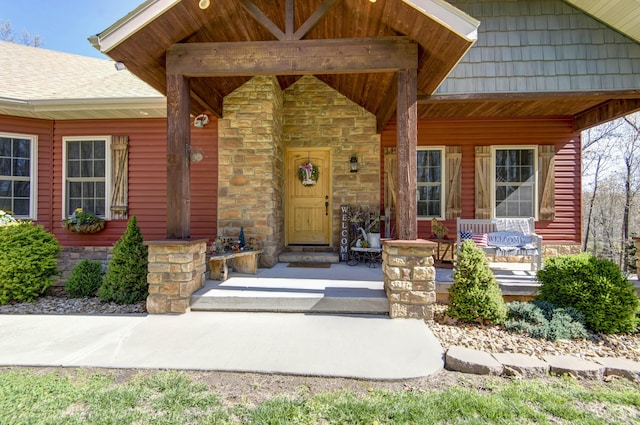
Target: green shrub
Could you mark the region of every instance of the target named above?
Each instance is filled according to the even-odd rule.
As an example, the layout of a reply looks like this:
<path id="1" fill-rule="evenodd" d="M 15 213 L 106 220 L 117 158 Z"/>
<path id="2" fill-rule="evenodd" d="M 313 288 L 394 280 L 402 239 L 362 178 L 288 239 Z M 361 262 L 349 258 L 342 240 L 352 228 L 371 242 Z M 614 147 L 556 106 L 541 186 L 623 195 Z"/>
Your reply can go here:
<path id="1" fill-rule="evenodd" d="M 136 218 L 134 215 L 129 222 L 126 231 L 113 248 L 113 257 L 110 263 L 103 283 L 98 292 L 100 299 L 105 302 L 114 302 L 120 304 L 130 304 L 145 300 L 148 294 L 147 272 L 148 258 L 148 249 L 144 244 L 144 240 L 140 230 L 136 223 Z"/>
<path id="2" fill-rule="evenodd" d="M 505 329 L 520 333 L 525 333 L 535 338 L 554 340 L 563 339 L 572 339 L 585 338 L 589 335 L 584 326 L 584 316 L 576 310 L 572 308 L 560 308 L 550 303 L 543 301 L 536 301 L 528 303 L 515 301 L 507 304 L 508 314 L 508 320 L 504 323 Z"/>
<path id="3" fill-rule="evenodd" d="M 489 321 L 495 323 L 502 323 L 506 318 L 506 307 L 499 287 L 494 275 L 490 269 L 484 252 L 471 241 L 464 241 L 457 256 L 456 269 L 453 276 L 454 282 L 449 290 L 449 304 L 446 314 L 451 317 L 466 321 Z"/>
<path id="4" fill-rule="evenodd" d="M 101 263 L 87 259 L 84 259 L 73 268 L 71 276 L 67 281 L 65 285 L 65 289 L 71 298 L 79 298 L 95 296 L 103 281 L 104 272 Z"/>
<path id="5" fill-rule="evenodd" d="M 42 227 L 29 222 L 19 222 L 0 226 L 0 304 L 5 304 L 11 301 L 26 302 L 32 302 L 44 293 L 54 282 L 58 274 L 57 257 L 61 249 L 56 238 Z"/>
<path id="6" fill-rule="evenodd" d="M 539 290 L 538 299 L 552 303 L 560 307 L 573 307 L 584 315 L 587 327 L 596 332 L 610 333 L 631 332 L 636 329 L 638 322 L 636 314 L 640 308 L 640 302 L 637 297 L 636 288 L 623 275 L 619 267 L 610 260 L 596 258 L 586 253 L 581 254 L 555 257 L 545 260 L 545 267 L 537 272 L 537 279 L 542 284 Z"/>

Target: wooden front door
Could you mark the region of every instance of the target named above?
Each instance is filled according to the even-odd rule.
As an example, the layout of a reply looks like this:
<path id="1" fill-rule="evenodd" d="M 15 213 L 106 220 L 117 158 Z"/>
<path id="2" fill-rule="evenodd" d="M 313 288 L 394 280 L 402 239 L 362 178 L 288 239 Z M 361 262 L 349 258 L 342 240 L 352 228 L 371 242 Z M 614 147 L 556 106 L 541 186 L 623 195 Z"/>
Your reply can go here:
<path id="1" fill-rule="evenodd" d="M 291 148 L 286 150 L 285 157 L 285 185 L 286 189 L 285 214 L 286 244 L 291 245 L 329 245 L 331 241 L 331 167 L 330 148 Z M 308 162 L 319 169 L 319 173 L 316 185 L 305 185 L 298 179 L 298 171 L 302 165 Z"/>

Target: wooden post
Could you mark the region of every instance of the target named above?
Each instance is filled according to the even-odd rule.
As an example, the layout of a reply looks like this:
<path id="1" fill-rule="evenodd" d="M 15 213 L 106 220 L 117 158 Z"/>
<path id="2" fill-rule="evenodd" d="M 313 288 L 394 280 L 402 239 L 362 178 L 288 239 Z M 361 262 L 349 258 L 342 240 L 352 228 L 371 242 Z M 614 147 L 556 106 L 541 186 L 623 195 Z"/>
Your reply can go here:
<path id="1" fill-rule="evenodd" d="M 417 69 L 405 69 L 398 72 L 397 131 L 397 155 L 398 161 L 397 180 L 397 200 L 396 211 L 398 235 L 399 240 L 417 240 Z"/>
<path id="2" fill-rule="evenodd" d="M 190 165 L 187 151 L 190 144 L 190 92 L 189 81 L 184 75 L 176 74 L 167 74 L 167 239 L 188 239 L 190 235 Z"/>

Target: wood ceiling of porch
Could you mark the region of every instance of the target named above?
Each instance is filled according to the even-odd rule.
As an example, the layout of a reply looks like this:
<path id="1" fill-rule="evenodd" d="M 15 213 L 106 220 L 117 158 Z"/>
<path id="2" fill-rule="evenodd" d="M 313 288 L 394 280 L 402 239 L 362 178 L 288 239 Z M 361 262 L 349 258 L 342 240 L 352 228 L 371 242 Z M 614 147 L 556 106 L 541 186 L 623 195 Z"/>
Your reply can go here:
<path id="1" fill-rule="evenodd" d="M 437 21 L 428 17 L 401 0 L 386 0 L 373 3 L 367 0 L 307 0 L 295 1 L 293 31 L 297 31 L 317 10 L 328 9 L 325 15 L 302 39 L 311 40 L 406 36 L 419 44 L 418 80 L 417 85 L 419 93 L 432 94 L 438 86 L 472 44 L 470 40 L 460 36 Z M 199 9 L 197 0 L 184 0 L 107 52 L 112 59 L 123 62 L 129 70 L 161 92 L 166 94 L 166 50 L 176 43 L 274 41 L 276 37 L 255 19 L 242 5 L 243 0 L 215 0 L 207 10 Z M 395 112 L 397 87 L 395 74 L 390 72 L 373 73 L 317 75 L 318 78 L 377 116 L 379 126 L 387 121 Z M 222 113 L 222 99 L 251 78 L 247 77 L 215 77 L 191 79 L 192 104 L 192 113 L 201 113 L 205 107 L 219 117 Z M 287 0 L 252 0 L 254 4 L 283 32 L 287 31 L 286 12 Z M 285 89 L 298 80 L 300 76 L 278 76 L 281 88 Z"/>

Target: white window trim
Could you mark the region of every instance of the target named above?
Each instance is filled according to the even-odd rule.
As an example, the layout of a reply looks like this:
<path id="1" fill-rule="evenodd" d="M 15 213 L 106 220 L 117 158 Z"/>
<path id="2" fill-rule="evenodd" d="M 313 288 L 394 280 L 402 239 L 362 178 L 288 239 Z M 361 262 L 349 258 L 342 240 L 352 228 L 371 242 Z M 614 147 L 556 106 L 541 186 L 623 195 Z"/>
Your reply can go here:
<path id="1" fill-rule="evenodd" d="M 534 213 L 534 219 L 538 220 L 538 205 L 539 201 L 538 188 L 538 145 L 492 145 L 491 148 L 491 217 L 496 220 L 496 207 L 495 205 L 496 201 L 495 197 L 496 189 L 496 150 L 506 150 L 510 149 L 515 150 L 533 150 L 534 154 L 534 179 L 533 183 L 534 187 L 534 197 L 533 201 Z"/>
<path id="2" fill-rule="evenodd" d="M 30 174 L 30 204 L 29 208 L 31 213 L 29 217 L 16 215 L 15 218 L 37 221 L 37 210 L 38 204 L 37 200 L 38 188 L 38 139 L 37 135 L 29 134 L 16 133 L 0 132 L 0 137 L 17 138 L 28 139 L 31 141 Z"/>
<path id="3" fill-rule="evenodd" d="M 62 207 L 61 209 L 62 219 L 69 217 L 73 213 L 69 212 L 66 216 L 67 200 L 66 202 L 67 162 L 67 142 L 72 141 L 105 140 L 105 220 L 110 220 L 111 216 L 110 199 L 111 201 L 111 148 L 112 136 L 83 136 L 63 137 L 63 156 L 62 201 Z"/>
<path id="4" fill-rule="evenodd" d="M 439 216 L 417 216 L 418 221 L 431 221 L 433 218 L 445 220 L 446 206 L 446 151 L 445 146 L 418 146 L 416 151 L 440 151 L 441 155 L 441 184 L 440 203 L 441 207 Z M 416 199 L 418 198 L 419 182 L 417 181 L 416 193 Z M 416 181 L 417 179 L 417 174 L 416 176 Z"/>

